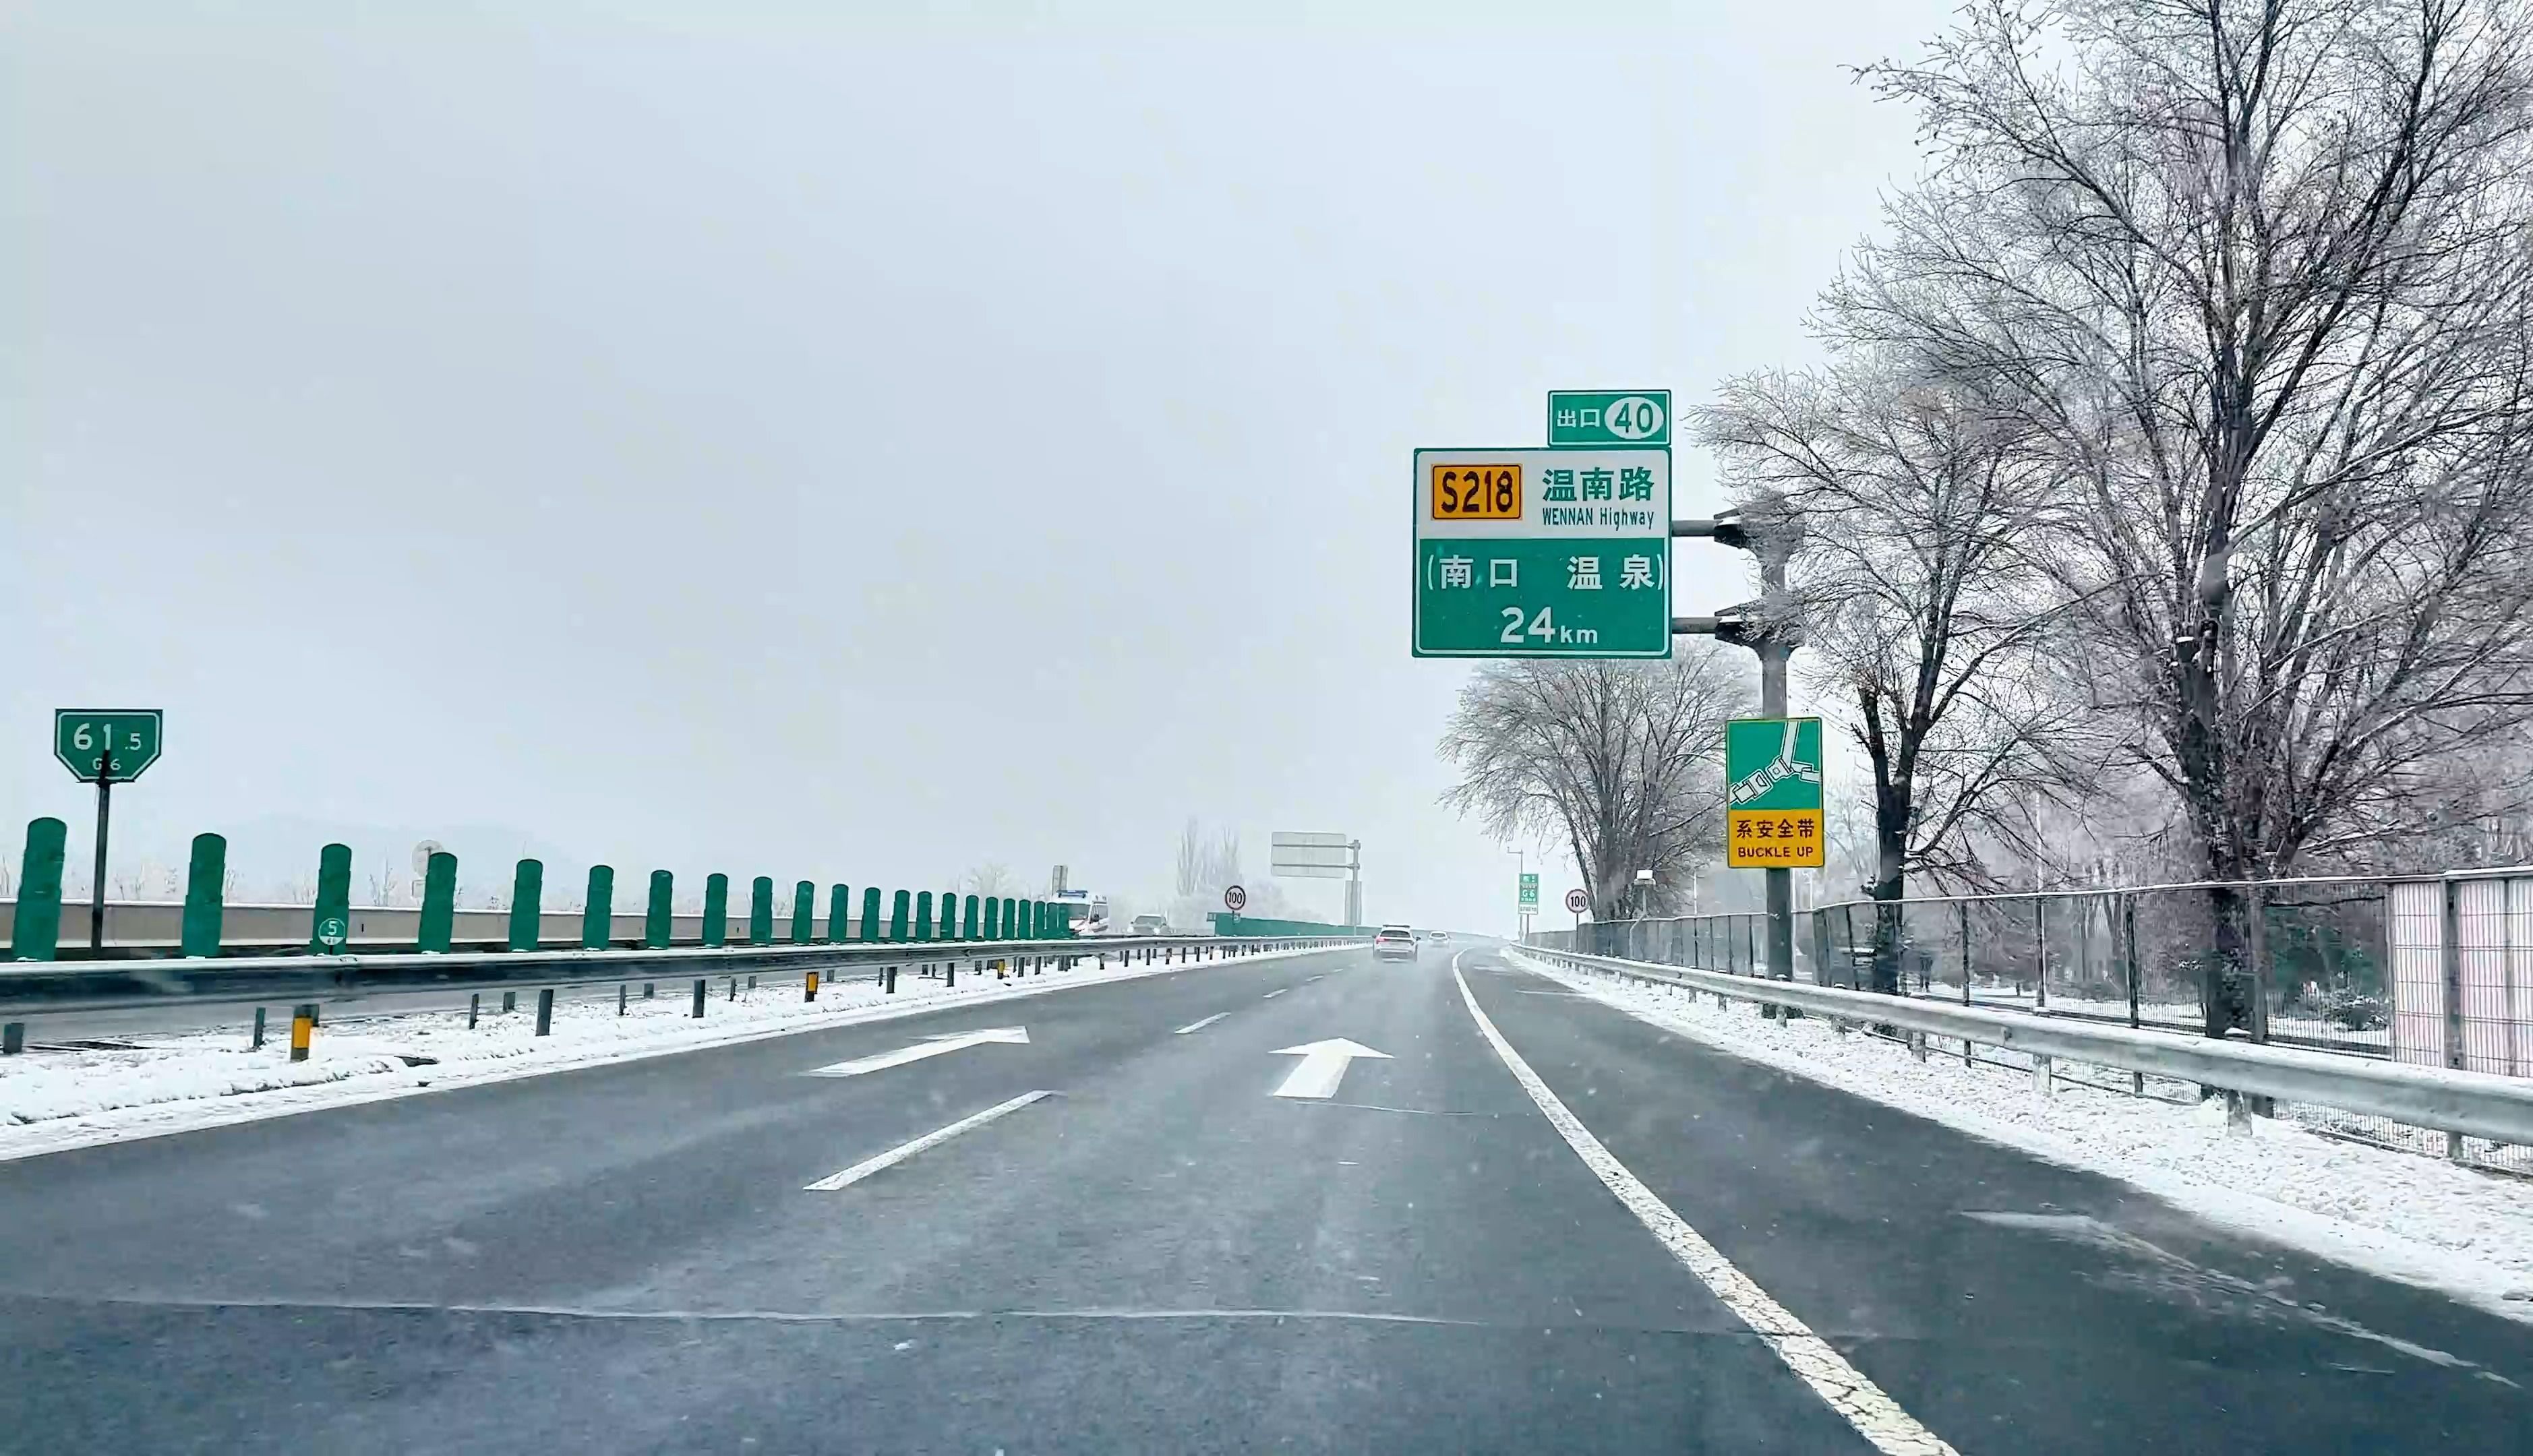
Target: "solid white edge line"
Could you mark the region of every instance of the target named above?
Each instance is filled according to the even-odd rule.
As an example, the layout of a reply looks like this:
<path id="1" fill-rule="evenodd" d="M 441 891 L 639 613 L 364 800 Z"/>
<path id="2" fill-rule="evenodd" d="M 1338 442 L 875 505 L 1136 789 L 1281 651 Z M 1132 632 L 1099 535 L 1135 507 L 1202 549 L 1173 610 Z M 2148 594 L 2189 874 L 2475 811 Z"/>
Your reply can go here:
<path id="1" fill-rule="evenodd" d="M 1959 1456 L 1955 1449 L 1922 1425 L 1733 1264 L 1614 1156 L 1512 1048 L 1476 1002 L 1459 964 L 1465 950 L 1453 956 L 1451 969 L 1465 1005 L 1478 1029 L 1528 1095 L 1581 1160 L 1667 1250 L 1765 1342 L 1781 1361 L 1876 1449 L 1892 1456 Z"/>
<path id="2" fill-rule="evenodd" d="M 1034 1090 L 1013 1098 L 907 1142 L 804 1187 L 806 1192 L 831 1192 L 840 1190 L 973 1129 L 984 1125 L 1053 1094 L 1051 1090 Z"/>
<path id="3" fill-rule="evenodd" d="M 1200 1030 L 1227 1017 L 1228 1012 L 1211 1015 L 1178 1029 L 1172 1034 L 1183 1035 Z"/>

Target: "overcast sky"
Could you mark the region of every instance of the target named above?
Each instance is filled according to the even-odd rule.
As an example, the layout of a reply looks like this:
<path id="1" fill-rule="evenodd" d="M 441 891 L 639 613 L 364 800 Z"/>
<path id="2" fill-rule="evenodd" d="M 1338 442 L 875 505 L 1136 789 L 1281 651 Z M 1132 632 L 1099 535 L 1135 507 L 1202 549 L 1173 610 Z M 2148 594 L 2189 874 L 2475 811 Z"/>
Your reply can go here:
<path id="1" fill-rule="evenodd" d="M 0 6 L 0 830 L 14 862 L 26 818 L 61 815 L 84 861 L 93 800 L 48 755 L 53 707 L 164 706 L 167 756 L 116 801 L 117 854 L 174 859 L 199 829 L 373 826 L 364 858 L 463 828 L 471 882 L 512 842 L 618 868 L 933 886 L 983 860 L 1148 898 L 1166 891 L 1174 835 L 1189 815 L 1241 829 L 1260 876 L 1269 829 L 1343 830 L 1363 838 L 1369 914 L 1508 930 L 1513 858 L 1441 806 L 1436 741 L 1468 667 L 1409 658 L 1406 478 L 1413 447 L 1540 442 L 1548 388 L 1667 385 L 1688 404 L 1732 372 L 1809 359 L 1802 311 L 1914 158 L 1908 116 L 1874 104 L 1841 68 L 1918 48 L 1952 2 L 1536 9 L 1559 23 L 1450 22 L 1458 6 L 1247 27 L 1140 23 L 1116 6 L 916 19 L 913 8 L 835 4 L 176 5 L 65 1 Z M 1701 611 L 1752 595 L 1737 555 L 1679 553 L 1677 610 Z M 1676 509 L 1711 511 L 1710 462 L 1683 449 Z"/>

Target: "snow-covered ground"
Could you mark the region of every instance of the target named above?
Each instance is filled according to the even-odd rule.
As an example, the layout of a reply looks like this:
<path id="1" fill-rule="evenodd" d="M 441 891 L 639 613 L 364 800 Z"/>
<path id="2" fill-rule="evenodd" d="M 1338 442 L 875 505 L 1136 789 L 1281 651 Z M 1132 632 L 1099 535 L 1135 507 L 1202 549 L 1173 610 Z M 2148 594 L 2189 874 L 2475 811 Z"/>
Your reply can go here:
<path id="1" fill-rule="evenodd" d="M 333 1011 L 315 1033 L 308 1062 L 288 1061 L 288 1022 L 276 1021 L 264 1050 L 250 1050 L 243 1023 L 234 1027 L 144 1038 L 141 1049 L 31 1053 L 0 1061 L 0 1161 L 88 1145 L 910 1015 L 953 1001 L 982 1003 L 1132 978 L 1313 953 L 1291 950 L 1180 965 L 1098 965 L 1090 957 L 1074 969 L 1006 980 L 962 973 L 956 988 L 903 970 L 895 996 L 884 995 L 872 973 L 849 969 L 808 1004 L 799 978 L 762 974 L 758 986 L 727 1001 L 728 977 L 712 978 L 706 1018 L 691 1019 L 687 981 L 661 981 L 657 1000 L 631 999 L 619 1018 L 614 998 L 558 1000 L 550 1036 L 534 1036 L 534 992 L 522 992 L 518 1012 L 485 1015 L 471 1031 L 463 1009 L 366 1017 Z"/>
<path id="2" fill-rule="evenodd" d="M 1516 961 L 1643 1019 L 1752 1061 L 1804 1077 L 2062 1164 L 2117 1178 L 2209 1220 L 2348 1264 L 2445 1292 L 2509 1317 L 2533 1321 L 2533 1183 L 2473 1171 L 2441 1160 L 2358 1145 L 2320 1136 L 2282 1120 L 2255 1119 L 2249 1133 L 2228 1130 L 2221 1101 L 2187 1106 L 2065 1084 L 2050 1098 L 2036 1095 L 2029 1072 L 1965 1066 L 1957 1055 L 1915 1060 L 1903 1045 L 1855 1031 L 1841 1033 L 1825 1019 L 1770 1021 L 1747 1002 L 1721 1007 L 1688 991 L 1562 969 L 1513 951 Z"/>

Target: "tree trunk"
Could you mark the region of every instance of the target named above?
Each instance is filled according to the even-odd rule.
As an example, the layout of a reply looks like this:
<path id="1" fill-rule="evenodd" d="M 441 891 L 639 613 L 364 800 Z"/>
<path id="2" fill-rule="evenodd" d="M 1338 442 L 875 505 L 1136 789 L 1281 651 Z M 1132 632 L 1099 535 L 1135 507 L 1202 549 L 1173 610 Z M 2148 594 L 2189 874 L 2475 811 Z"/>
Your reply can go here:
<path id="1" fill-rule="evenodd" d="M 1901 995 L 1901 959 L 1905 936 L 1905 906 L 1899 903 L 1905 894 L 1905 873 L 1909 812 L 1905 793 L 1887 790 L 1877 795 L 1876 828 L 1877 855 L 1876 876 L 1867 893 L 1875 903 L 1870 989 L 1880 994 Z"/>
<path id="2" fill-rule="evenodd" d="M 2180 718 L 2176 759 L 2210 881 L 2231 882 L 2243 879 L 2247 856 L 2240 851 L 2243 826 L 2237 824 L 2228 782 L 2229 768 L 2220 733 L 2220 707 L 2216 666 L 2224 588 L 2220 568 L 2203 582 L 2193 639 L 2177 644 L 2176 670 Z M 2233 1026 L 2250 1027 L 2248 995 L 2249 962 L 2244 895 L 2227 882 L 2207 891 L 2210 920 L 2209 947 L 2201 961 L 2201 995 L 2205 1035 L 2221 1038 Z"/>
<path id="3" fill-rule="evenodd" d="M 2201 989 L 2206 1036 L 2222 1038 L 2231 1027 L 2251 1028 L 2250 998 L 2253 991 L 2246 919 L 2247 907 L 2245 892 L 2229 886 L 2217 886 L 2208 892 L 2211 922 L 2211 954 L 2203 961 Z M 2220 874 L 2217 878 L 2234 879 L 2232 874 Z"/>

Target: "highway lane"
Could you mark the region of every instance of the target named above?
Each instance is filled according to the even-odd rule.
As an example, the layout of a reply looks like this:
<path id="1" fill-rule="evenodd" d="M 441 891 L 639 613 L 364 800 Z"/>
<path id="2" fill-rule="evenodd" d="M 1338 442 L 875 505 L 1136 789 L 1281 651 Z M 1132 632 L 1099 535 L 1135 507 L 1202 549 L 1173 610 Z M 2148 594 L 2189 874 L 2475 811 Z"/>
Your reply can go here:
<path id="1" fill-rule="evenodd" d="M 1854 1451 L 1871 1448 L 1609 1192 L 1479 1034 L 1445 955 L 1376 966 L 1362 951 L 1229 966 L 0 1165 L 0 1431 L 41 1450 L 972 1450 L 1285 1449 Z M 1502 966 L 1483 947 L 1461 959 L 1473 996 L 1515 1050 L 1637 1178 L 1913 1415 L 1964 1451 L 2484 1449 L 2526 1428 L 2527 1343 L 2520 1327 L 2212 1232 L 2136 1194 L 1710 1052 Z M 1348 1063 L 1326 1100 L 1280 1097 L 1307 1045 L 1338 1036 L 1389 1055 Z M 832 1193 L 810 1184 L 1032 1092 L 1050 1093 Z M 987 1041 L 849 1077 L 806 1075 L 946 1037 L 1026 1024 L 1028 1042 Z"/>
<path id="2" fill-rule="evenodd" d="M 2111 1179 L 2064 1168 L 1676 1036 L 1488 958 L 1468 975 L 1545 1080 L 1588 1114 L 1599 1136 L 1667 1202 L 1797 1315 L 1823 1332 L 1905 1408 L 1965 1450 L 2317 1452 L 2533 1450 L 2533 1327 L 2211 1225 Z"/>

